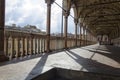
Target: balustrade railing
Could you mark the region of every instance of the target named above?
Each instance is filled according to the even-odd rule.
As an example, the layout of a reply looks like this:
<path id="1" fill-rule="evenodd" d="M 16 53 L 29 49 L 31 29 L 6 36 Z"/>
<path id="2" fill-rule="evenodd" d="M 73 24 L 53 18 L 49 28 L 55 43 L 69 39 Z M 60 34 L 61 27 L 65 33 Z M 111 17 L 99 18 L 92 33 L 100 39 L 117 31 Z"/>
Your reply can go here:
<path id="1" fill-rule="evenodd" d="M 24 37 L 26 36 L 21 37 L 23 36 L 15 37 L 11 36 L 7 37 L 6 35 L 5 39 L 4 44 L 6 56 L 8 56 L 11 61 L 13 58 L 17 58 L 27 56 L 39 54 L 43 53 L 47 51 L 46 48 L 47 50 L 46 45 L 46 35 L 41 35 L 35 34 L 33 35 L 28 36 Z M 52 51 L 61 50 L 65 48 L 64 43 L 64 37 L 51 36 L 50 39 L 50 50 Z M 75 38 L 67 38 L 67 48 L 71 48 L 76 47 L 75 40 L 76 42 Z M 78 48 L 80 46 L 84 46 L 85 40 L 77 39 L 77 44 Z M 92 43 L 94 42 L 90 41 L 85 42 L 88 43 L 85 45 L 87 45 L 94 44 Z"/>

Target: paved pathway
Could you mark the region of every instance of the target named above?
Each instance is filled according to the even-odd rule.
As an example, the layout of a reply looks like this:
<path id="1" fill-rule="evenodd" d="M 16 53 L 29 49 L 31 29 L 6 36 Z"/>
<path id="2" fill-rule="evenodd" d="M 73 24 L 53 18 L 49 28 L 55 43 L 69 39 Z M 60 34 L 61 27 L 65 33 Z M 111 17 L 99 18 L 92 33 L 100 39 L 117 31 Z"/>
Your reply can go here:
<path id="1" fill-rule="evenodd" d="M 63 50 L 65 51 L 49 54 L 50 55 L 46 54 L 39 55 L 33 56 L 30 60 L 29 56 L 27 59 L 29 60 L 23 59 L 17 60 L 17 61 L 15 60 L 3 63 L 0 64 L 0 80 L 30 80 L 31 78 L 36 76 L 54 67 L 57 67 L 70 69 L 82 71 L 93 72 L 103 73 L 112 74 L 120 75 L 120 48 L 118 47 L 106 46 L 102 45 L 100 46 L 96 44 L 97 45 L 93 45 L 85 47 L 78 48 L 67 50 Z"/>

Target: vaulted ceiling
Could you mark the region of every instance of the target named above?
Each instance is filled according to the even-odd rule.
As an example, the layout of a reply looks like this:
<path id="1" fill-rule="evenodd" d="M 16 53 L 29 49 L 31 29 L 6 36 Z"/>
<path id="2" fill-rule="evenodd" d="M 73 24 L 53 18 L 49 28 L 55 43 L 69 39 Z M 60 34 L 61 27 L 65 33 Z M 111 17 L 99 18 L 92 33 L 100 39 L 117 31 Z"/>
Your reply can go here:
<path id="1" fill-rule="evenodd" d="M 79 21 L 79 23 L 83 23 L 85 27 L 86 25 L 87 27 L 90 31 L 96 35 L 100 35 L 105 34 L 109 35 L 111 38 L 115 38 L 119 36 L 120 32 L 119 33 L 120 27 L 120 0 L 64 0 L 68 2 L 65 4 L 69 5 L 69 3 L 74 10 L 74 17 L 78 19 Z"/>

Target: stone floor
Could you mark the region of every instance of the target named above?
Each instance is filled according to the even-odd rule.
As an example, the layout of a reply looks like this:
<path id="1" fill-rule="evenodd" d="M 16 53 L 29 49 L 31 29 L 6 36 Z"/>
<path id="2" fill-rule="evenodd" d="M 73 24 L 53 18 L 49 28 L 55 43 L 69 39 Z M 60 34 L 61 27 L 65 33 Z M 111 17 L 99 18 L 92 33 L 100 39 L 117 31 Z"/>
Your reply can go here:
<path id="1" fill-rule="evenodd" d="M 0 80 L 29 80 L 34 77 L 54 67 L 57 67 L 69 69 L 83 71 L 90 72 L 105 73 L 109 74 L 120 75 L 120 49 L 119 47 L 107 46 L 101 45 L 95 44 L 97 45 L 94 45 L 78 48 L 66 50 L 60 52 L 45 54 L 36 55 L 31 57 L 29 55 L 28 57 L 24 59 L 25 58 L 21 58 L 18 60 L 13 60 L 8 62 L 0 63 Z"/>

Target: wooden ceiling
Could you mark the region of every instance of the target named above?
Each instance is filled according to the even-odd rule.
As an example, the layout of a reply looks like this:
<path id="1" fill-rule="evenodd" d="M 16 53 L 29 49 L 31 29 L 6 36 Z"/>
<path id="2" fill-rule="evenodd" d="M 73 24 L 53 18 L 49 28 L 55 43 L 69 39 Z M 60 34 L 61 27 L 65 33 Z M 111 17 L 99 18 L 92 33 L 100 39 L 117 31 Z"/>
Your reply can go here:
<path id="1" fill-rule="evenodd" d="M 96 35 L 100 35 L 105 34 L 109 35 L 112 39 L 113 38 L 119 37 L 120 31 L 119 33 L 120 27 L 120 0 L 71 0 L 72 5 L 71 3 L 73 9 L 74 9 L 75 18 L 78 18 L 79 19 L 79 23 L 84 23 L 84 25 L 88 27 L 88 29 Z"/>

